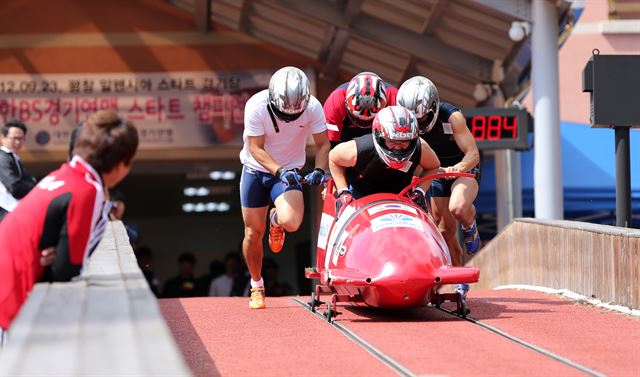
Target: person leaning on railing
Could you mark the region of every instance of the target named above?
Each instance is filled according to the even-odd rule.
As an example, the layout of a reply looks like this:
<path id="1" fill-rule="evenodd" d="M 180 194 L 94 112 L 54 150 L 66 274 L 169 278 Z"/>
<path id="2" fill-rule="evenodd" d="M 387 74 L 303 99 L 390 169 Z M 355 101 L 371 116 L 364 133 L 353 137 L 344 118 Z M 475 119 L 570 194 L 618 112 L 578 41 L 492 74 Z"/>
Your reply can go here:
<path id="1" fill-rule="evenodd" d="M 0 224 L 0 328 L 7 329 L 23 304 L 36 281 L 44 276 L 51 281 L 67 281 L 79 274 L 89 255 L 100 241 L 108 222 L 110 206 L 105 197 L 106 191 L 121 181 L 128 173 L 138 145 L 138 132 L 133 124 L 121 118 L 113 110 L 104 110 L 91 115 L 81 129 L 75 142 L 73 158 L 43 179 Z"/>

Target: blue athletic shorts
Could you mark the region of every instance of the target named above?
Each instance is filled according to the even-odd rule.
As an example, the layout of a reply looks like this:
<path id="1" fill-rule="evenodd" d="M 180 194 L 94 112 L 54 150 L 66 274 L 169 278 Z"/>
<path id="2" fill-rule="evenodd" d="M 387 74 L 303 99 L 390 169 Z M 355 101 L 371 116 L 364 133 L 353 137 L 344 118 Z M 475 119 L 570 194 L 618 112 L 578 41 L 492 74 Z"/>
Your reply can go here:
<path id="1" fill-rule="evenodd" d="M 302 191 L 301 185 L 293 186 L 288 186 L 282 182 L 275 176 L 269 173 L 262 172 L 246 166 L 244 166 L 242 172 L 240 183 L 240 196 L 241 206 L 247 208 L 256 208 L 268 206 L 270 200 L 275 201 L 277 197 L 287 191 L 295 190 Z"/>
<path id="2" fill-rule="evenodd" d="M 451 188 L 456 179 L 451 179 L 439 178 L 433 180 L 430 189 L 430 197 L 451 197 Z M 466 172 L 470 174 L 474 174 L 477 182 L 480 183 L 480 168 L 477 166 Z"/>

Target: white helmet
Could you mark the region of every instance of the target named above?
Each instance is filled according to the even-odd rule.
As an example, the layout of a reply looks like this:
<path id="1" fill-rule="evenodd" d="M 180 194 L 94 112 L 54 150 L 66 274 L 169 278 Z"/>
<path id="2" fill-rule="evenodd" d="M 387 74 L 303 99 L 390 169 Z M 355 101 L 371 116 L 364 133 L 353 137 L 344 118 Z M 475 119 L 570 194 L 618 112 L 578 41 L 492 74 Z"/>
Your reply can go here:
<path id="1" fill-rule="evenodd" d="M 419 136 L 418 123 L 414 114 L 406 108 L 401 106 L 390 106 L 380 110 L 373 121 L 372 130 L 375 149 L 378 155 L 383 162 L 391 168 L 398 169 L 402 168 L 406 162 L 412 157 L 419 144 Z M 389 148 L 384 141 L 401 142 L 409 142 L 406 148 L 402 149 Z"/>
<path id="2" fill-rule="evenodd" d="M 270 80 L 268 92 L 270 108 L 275 115 L 283 121 L 288 122 L 295 120 L 303 113 L 308 104 L 310 96 L 310 84 L 308 79 L 303 71 L 295 67 L 288 66 L 280 69 L 274 73 Z"/>
<path id="3" fill-rule="evenodd" d="M 397 103 L 413 111 L 418 121 L 421 134 L 429 132 L 435 124 L 438 117 L 440 101 L 436 86 L 428 79 L 422 76 L 415 76 L 402 84 L 397 93 Z"/>
<path id="4" fill-rule="evenodd" d="M 363 128 L 367 128 L 371 127 L 371 123 L 378 111 L 387 106 L 386 87 L 383 81 L 377 74 L 370 72 L 361 72 L 352 78 L 348 85 L 345 96 L 345 103 L 348 115 L 356 126 Z"/>

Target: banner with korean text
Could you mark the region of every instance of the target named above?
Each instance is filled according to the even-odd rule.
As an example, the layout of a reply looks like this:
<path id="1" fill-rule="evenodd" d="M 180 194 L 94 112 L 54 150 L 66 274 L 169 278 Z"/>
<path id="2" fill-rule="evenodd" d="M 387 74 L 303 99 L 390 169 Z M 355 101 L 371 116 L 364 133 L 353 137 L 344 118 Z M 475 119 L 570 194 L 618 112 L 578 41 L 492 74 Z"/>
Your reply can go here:
<path id="1" fill-rule="evenodd" d="M 90 114 L 102 109 L 112 109 L 135 124 L 139 130 L 142 149 L 152 149 L 205 147 L 222 144 L 237 145 L 242 143 L 244 105 L 252 95 L 268 87 L 270 77 L 275 70 L 258 70 L 241 72 L 190 72 L 78 74 L 0 75 L 0 120 L 3 124 L 10 119 L 18 119 L 24 122 L 28 128 L 26 150 L 67 150 L 71 131 Z M 315 84 L 313 70 L 306 70 L 314 92 Z"/>

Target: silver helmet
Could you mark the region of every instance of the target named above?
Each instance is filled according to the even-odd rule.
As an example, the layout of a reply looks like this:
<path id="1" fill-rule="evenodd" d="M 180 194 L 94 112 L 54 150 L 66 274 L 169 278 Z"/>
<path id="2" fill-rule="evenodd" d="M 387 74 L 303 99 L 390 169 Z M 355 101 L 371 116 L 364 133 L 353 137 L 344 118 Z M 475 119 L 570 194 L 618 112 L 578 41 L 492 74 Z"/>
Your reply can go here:
<path id="1" fill-rule="evenodd" d="M 295 67 L 287 66 L 276 71 L 271 78 L 268 89 L 269 105 L 275 116 L 286 122 L 290 122 L 299 118 L 306 108 L 308 104 L 310 96 L 310 84 L 308 79 L 303 71 Z"/>
<path id="2" fill-rule="evenodd" d="M 402 84 L 397 93 L 397 103 L 413 111 L 418 121 L 421 134 L 429 132 L 435 124 L 438 117 L 440 101 L 436 86 L 428 79 L 422 76 L 415 76 Z"/>
<path id="3" fill-rule="evenodd" d="M 406 162 L 413 156 L 419 145 L 419 133 L 417 121 L 412 111 L 402 106 L 388 106 L 379 111 L 374 119 L 372 126 L 372 130 L 375 149 L 380 159 L 389 167 L 395 169 L 399 169 L 403 168 Z M 404 146 L 390 147 L 387 142 Z"/>

